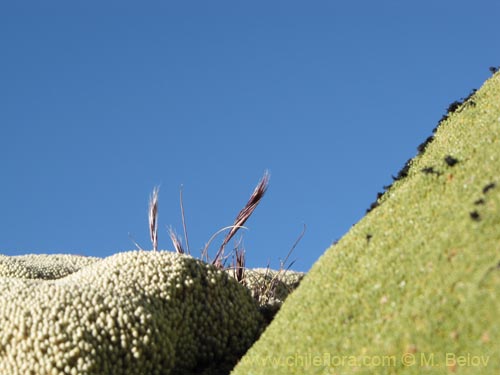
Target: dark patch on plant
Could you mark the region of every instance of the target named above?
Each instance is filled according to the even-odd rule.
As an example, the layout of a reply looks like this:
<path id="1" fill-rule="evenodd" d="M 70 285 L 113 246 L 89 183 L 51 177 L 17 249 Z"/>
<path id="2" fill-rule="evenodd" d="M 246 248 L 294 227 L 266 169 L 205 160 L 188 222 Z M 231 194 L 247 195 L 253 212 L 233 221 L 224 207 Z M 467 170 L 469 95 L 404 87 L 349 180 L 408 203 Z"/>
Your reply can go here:
<path id="1" fill-rule="evenodd" d="M 419 153 L 423 153 L 429 144 L 433 141 L 434 137 L 435 136 L 431 135 L 423 142 L 417 147 L 417 149 Z"/>
<path id="2" fill-rule="evenodd" d="M 454 101 L 449 105 L 447 109 L 447 113 L 450 114 L 454 113 L 462 104 L 462 101 Z"/>
<path id="3" fill-rule="evenodd" d="M 482 189 L 483 194 L 485 194 L 492 189 L 496 187 L 496 183 L 492 182 L 493 183 L 490 183 L 483 187 L 483 191 Z"/>
<path id="4" fill-rule="evenodd" d="M 442 174 L 441 172 L 437 171 L 432 167 L 424 167 L 426 168 L 422 168 L 421 171 L 422 172 L 425 174 L 434 174 L 438 176 Z"/>
<path id="5" fill-rule="evenodd" d="M 482 192 L 483 194 L 487 194 L 490 190 L 496 187 L 496 183 L 495 182 L 491 182 L 483 187 Z M 470 213 L 471 218 L 474 220 L 479 221 L 480 219 L 480 214 L 476 211 L 474 211 Z M 480 198 L 473 202 L 475 206 L 483 205 L 487 202 L 484 198 Z"/>
<path id="6" fill-rule="evenodd" d="M 485 202 L 485 200 L 481 198 L 481 199 L 476 200 L 474 203 L 474 205 L 483 205 Z"/>
<path id="7" fill-rule="evenodd" d="M 259 311 L 260 311 L 266 323 L 266 325 L 269 325 L 279 310 L 279 307 L 272 305 L 265 305 L 261 307 Z"/>
<path id="8" fill-rule="evenodd" d="M 457 108 L 454 110 L 459 112 L 467 105 L 474 106 L 477 104 L 472 100 L 471 99 L 472 97 L 476 92 L 478 90 L 474 89 L 473 88 L 467 97 L 463 98 L 460 99 L 458 108 Z"/>
<path id="9" fill-rule="evenodd" d="M 491 66 L 490 65 L 489 70 L 492 74 L 494 74 L 500 70 L 500 66 L 494 67 L 496 66 Z"/>
<path id="10" fill-rule="evenodd" d="M 372 211 L 374 209 L 379 206 L 379 203 L 376 201 L 372 203 L 371 204 L 367 210 L 366 209 L 366 213 L 368 213 Z M 334 244 L 336 244 L 335 242 Z"/>
<path id="11" fill-rule="evenodd" d="M 367 235 L 366 233 L 366 239 L 368 244 L 370 242 L 373 236 L 372 234 L 368 233 Z"/>
<path id="12" fill-rule="evenodd" d="M 448 119 L 449 115 L 455 112 L 461 112 L 466 105 L 473 106 L 477 104 L 471 99 L 477 90 L 473 89 L 468 95 L 468 96 L 452 103 L 448 106 L 446 114 L 442 116 L 437 125 L 432 131 L 432 135 L 426 138 L 417 148 L 418 152 L 416 156 L 418 156 L 423 153 L 434 139 L 434 135 L 441 124 Z M 394 182 L 406 178 L 408 175 L 412 158 L 409 158 L 395 177 L 391 176 Z M 366 212 L 367 214 L 380 205 L 379 200 L 383 194 L 391 188 L 392 184 L 383 187 L 385 192 L 377 194 L 377 200 L 370 205 Z M 456 159 L 449 155 L 445 157 L 445 161 L 449 166 L 453 166 L 459 161 Z"/>
<path id="13" fill-rule="evenodd" d="M 384 195 L 384 192 L 379 192 L 377 193 L 377 197 L 376 199 L 370 206 L 366 211 L 366 213 L 370 212 L 370 211 L 379 206 L 379 202 L 378 202 L 380 198 Z"/>
<path id="14" fill-rule="evenodd" d="M 393 180 L 396 181 L 406 178 L 408 175 L 409 170 L 410 168 L 411 162 L 412 158 L 408 159 L 403 167 L 398 173 L 396 177 L 392 176 Z"/>
<path id="15" fill-rule="evenodd" d="M 448 166 L 452 167 L 458 163 L 459 162 L 458 159 L 455 158 L 449 155 L 447 155 L 444 159 L 444 160 Z"/>
<path id="16" fill-rule="evenodd" d="M 467 97 L 463 98 L 462 97 L 459 101 L 455 101 L 450 104 L 447 109 L 447 113 L 444 115 L 442 117 L 438 123 L 438 126 L 433 130 L 433 134 L 441 124 L 443 122 L 448 119 L 449 115 L 450 115 L 455 112 L 461 112 L 466 105 L 474 106 L 477 104 L 471 99 L 474 94 L 475 94 L 477 90 L 473 88 Z"/>
<path id="17" fill-rule="evenodd" d="M 481 219 L 480 214 L 476 211 L 472 211 L 471 213 L 470 211 L 470 216 L 472 220 L 476 221 L 480 221 Z"/>

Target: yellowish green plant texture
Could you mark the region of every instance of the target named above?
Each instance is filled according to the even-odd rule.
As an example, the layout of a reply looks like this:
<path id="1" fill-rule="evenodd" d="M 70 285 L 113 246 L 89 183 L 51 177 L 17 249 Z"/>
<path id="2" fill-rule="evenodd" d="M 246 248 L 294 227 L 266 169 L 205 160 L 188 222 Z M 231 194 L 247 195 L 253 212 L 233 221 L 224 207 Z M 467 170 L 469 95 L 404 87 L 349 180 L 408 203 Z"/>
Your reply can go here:
<path id="1" fill-rule="evenodd" d="M 304 278 L 297 290 L 289 296 L 271 324 L 233 370 L 232 375 L 302 374 L 500 374 L 500 73 L 492 77 L 470 98 L 443 121 L 425 150 L 411 161 L 407 176 L 397 181 L 379 200 L 379 204 L 358 223 L 336 244 L 327 250 Z"/>

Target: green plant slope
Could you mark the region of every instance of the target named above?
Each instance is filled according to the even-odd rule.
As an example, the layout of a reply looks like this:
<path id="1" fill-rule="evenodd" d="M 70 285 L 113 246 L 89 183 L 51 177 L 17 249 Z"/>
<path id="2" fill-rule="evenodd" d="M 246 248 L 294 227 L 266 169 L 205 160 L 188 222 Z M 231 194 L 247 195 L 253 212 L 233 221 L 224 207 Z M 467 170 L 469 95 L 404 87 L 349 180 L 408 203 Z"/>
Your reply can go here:
<path id="1" fill-rule="evenodd" d="M 473 374 L 500 374 L 500 90 L 500 74 L 496 74 L 473 96 L 441 123 L 427 149 L 411 161 L 408 176 L 396 182 L 380 200 L 380 205 L 368 214 L 318 260 L 296 291 L 290 295 L 275 319 L 233 371 L 233 375 L 268 374 Z"/>

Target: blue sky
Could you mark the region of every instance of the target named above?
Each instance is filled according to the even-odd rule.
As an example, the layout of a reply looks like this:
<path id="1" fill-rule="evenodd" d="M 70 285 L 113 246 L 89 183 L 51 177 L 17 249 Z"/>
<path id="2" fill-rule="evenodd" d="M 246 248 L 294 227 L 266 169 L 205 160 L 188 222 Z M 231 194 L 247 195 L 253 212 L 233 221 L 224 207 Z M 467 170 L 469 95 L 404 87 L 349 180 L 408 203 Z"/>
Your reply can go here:
<path id="1" fill-rule="evenodd" d="M 214 231 L 231 224 L 267 168 L 271 173 L 270 189 L 242 232 L 248 266 L 278 266 L 306 224 L 307 232 L 293 253 L 294 269 L 307 271 L 333 241 L 340 238 L 362 217 L 373 200 L 432 130 L 450 103 L 477 88 L 490 76 L 489 67 L 500 65 L 498 17 L 500 4 L 497 0 L 404 2 L 400 1 L 96 1 L 76 2 L 44 0 L 0 3 L 0 252 L 8 255 L 30 253 L 72 253 L 103 257 L 134 247 L 128 233 L 144 248 L 149 248 L 147 202 L 154 185 L 160 185 L 159 248 L 172 249 L 165 226 L 171 225 L 182 234 L 178 192 L 182 184 L 191 251 L 196 256 Z M 222 236 L 211 249 L 214 255 Z"/>

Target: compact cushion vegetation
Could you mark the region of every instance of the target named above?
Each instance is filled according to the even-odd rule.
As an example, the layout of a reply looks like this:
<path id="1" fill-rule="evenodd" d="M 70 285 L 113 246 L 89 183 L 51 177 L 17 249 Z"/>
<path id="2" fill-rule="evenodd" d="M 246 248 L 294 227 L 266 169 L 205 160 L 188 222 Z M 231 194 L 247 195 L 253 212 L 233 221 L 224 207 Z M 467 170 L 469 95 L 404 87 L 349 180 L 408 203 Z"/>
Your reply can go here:
<path id="1" fill-rule="evenodd" d="M 262 330 L 263 319 L 258 304 L 248 290 L 222 270 L 186 255 L 160 251 L 132 251 L 119 253 L 103 259 L 68 255 L 30 255 L 14 257 L 0 256 L 0 374 L 11 375 L 90 375 L 219 374 L 228 373 L 235 363 L 256 339 Z"/>
<path id="2" fill-rule="evenodd" d="M 498 73 L 485 83 L 483 87 L 461 104 L 450 107 L 450 114 L 442 120 L 433 137 L 421 147 L 421 153 L 410 162 L 393 185 L 379 199 L 376 206 L 336 244 L 329 248 L 308 273 L 296 291 L 290 295 L 270 325 L 233 371 L 233 375 L 297 374 L 500 374 L 500 77 Z"/>

